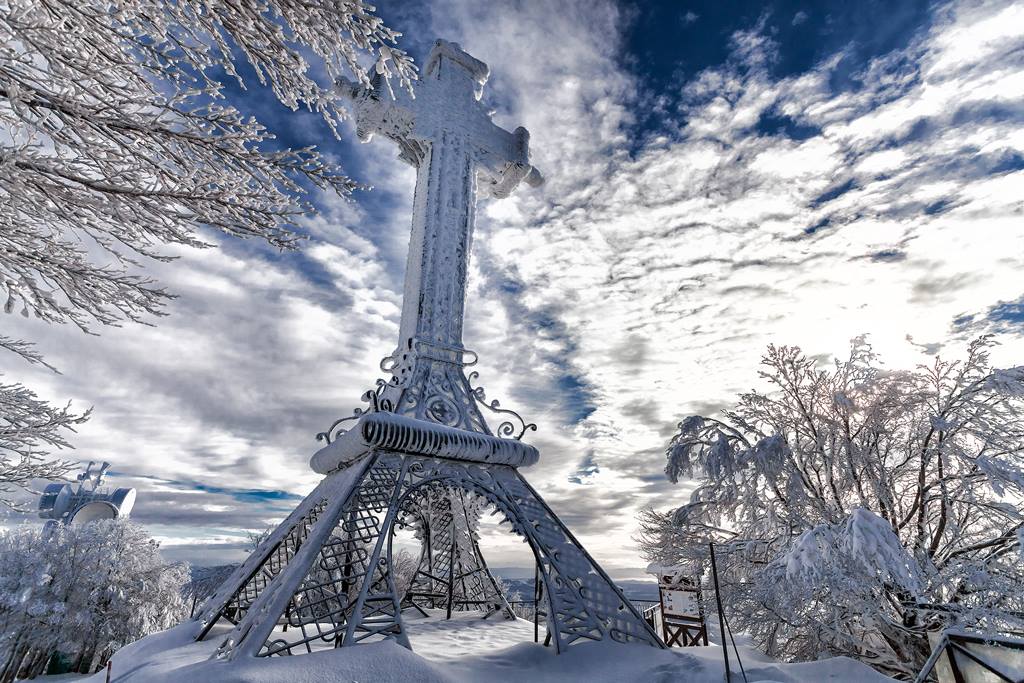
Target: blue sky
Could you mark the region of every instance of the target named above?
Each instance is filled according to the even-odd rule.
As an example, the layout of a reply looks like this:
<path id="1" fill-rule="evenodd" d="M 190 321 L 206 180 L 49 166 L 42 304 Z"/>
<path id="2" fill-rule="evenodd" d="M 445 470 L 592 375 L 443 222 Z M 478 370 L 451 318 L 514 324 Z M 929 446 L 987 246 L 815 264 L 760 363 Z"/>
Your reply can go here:
<path id="1" fill-rule="evenodd" d="M 850 338 L 865 332 L 893 367 L 921 362 L 930 353 L 956 354 L 973 335 L 995 330 L 1003 341 L 995 360 L 1007 366 L 1021 363 L 1024 286 L 1019 275 L 1024 248 L 1024 8 L 1007 3 L 662 3 L 565 2 L 474 3 L 454 0 L 436 3 L 379 2 L 380 15 L 406 35 L 402 45 L 421 58 L 436 36 L 454 40 L 492 67 L 485 97 L 502 127 L 527 126 L 546 186 L 480 205 L 471 272 L 466 344 L 477 352 L 487 393 L 540 425 L 531 439 L 543 455 L 527 476 L 603 565 L 618 577 L 637 576 L 643 563 L 630 542 L 641 506 L 675 507 L 689 490 L 663 480 L 663 449 L 680 418 L 727 407 L 738 392 L 757 385 L 757 362 L 767 343 L 795 344 L 825 359 L 844 353 Z M 356 406 L 396 342 L 413 176 L 386 140 L 360 146 L 349 128 L 339 143 L 311 113 L 290 113 L 255 86 L 234 98 L 291 144 L 319 144 L 371 189 L 348 202 L 316 195 L 320 215 L 302 223 L 311 238 L 301 253 L 280 255 L 258 244 L 223 241 L 218 249 L 184 252 L 176 263 L 150 269 L 178 297 L 155 326 L 106 329 L 98 338 L 18 319 L 8 321 L 16 335 L 35 340 L 62 376 L 10 365 L 4 369 L 52 399 L 96 408 L 76 439 L 75 457 L 113 461 L 111 485 L 139 487 L 135 517 L 161 539 L 167 556 L 210 564 L 240 559 L 247 534 L 278 520 L 317 480 L 306 464 L 316 445 L 313 435 Z M 515 564 L 523 557 L 519 543 L 488 528 L 485 547 L 495 565 Z"/>

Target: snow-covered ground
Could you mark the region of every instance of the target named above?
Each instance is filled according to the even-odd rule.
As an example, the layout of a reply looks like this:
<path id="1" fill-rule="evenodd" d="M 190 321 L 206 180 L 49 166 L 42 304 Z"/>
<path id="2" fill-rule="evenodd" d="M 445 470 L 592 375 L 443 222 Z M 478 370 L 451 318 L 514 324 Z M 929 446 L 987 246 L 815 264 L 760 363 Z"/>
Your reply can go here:
<path id="1" fill-rule="evenodd" d="M 598 642 L 573 645 L 562 655 L 533 642 L 533 623 L 526 621 L 482 620 L 474 613 L 462 613 L 448 622 L 436 614 L 426 618 L 409 616 L 408 627 L 414 653 L 390 641 L 296 656 L 253 659 L 229 664 L 209 659 L 227 629 L 221 629 L 199 644 L 191 642 L 191 623 L 146 638 L 121 650 L 113 657 L 113 683 L 180 683 L 185 680 L 206 683 L 350 683 L 470 683 L 480 681 L 551 683 L 570 681 L 636 683 L 723 683 L 722 650 L 716 646 L 659 651 L 642 645 L 627 645 Z M 747 647 L 739 647 L 749 682 L 878 683 L 891 680 L 845 657 L 800 664 L 779 664 Z M 83 683 L 104 683 L 103 671 Z M 737 670 L 734 681 L 743 681 Z"/>

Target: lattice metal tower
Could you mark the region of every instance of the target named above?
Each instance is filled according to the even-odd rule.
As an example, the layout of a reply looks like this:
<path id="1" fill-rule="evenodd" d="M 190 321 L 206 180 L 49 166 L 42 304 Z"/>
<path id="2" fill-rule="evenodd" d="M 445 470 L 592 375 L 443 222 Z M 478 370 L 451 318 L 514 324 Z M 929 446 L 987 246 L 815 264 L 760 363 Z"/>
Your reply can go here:
<path id="1" fill-rule="evenodd" d="M 499 611 L 509 618 L 516 618 L 513 611 L 488 568 L 479 547 L 477 528 L 480 516 L 488 504 L 485 498 L 455 486 L 434 483 L 426 486 L 409 500 L 397 519 L 399 523 L 412 518 L 406 524 L 414 529 L 422 545 L 422 552 L 408 589 L 402 599 L 402 609 L 414 608 L 426 617 L 425 608 L 445 610 L 448 619 L 454 610 L 476 609 L 484 611 L 484 619 Z"/>
<path id="2" fill-rule="evenodd" d="M 416 167 L 417 177 L 399 346 L 381 365 L 392 377 L 364 396 L 370 407 L 340 420 L 320 436 L 328 444 L 312 457 L 311 467 L 326 477 L 205 604 L 195 626 L 196 639 L 204 638 L 220 619 L 235 625 L 216 652 L 221 659 L 303 653 L 388 637 L 410 646 L 402 609 L 418 606 L 450 610 L 469 607 L 512 614 L 480 554 L 476 528 L 482 506 L 493 506 L 528 543 L 535 557 L 546 600 L 546 623 L 557 652 L 579 641 L 610 639 L 662 647 L 660 639 L 517 470 L 538 461 L 539 452 L 519 439 L 530 426 L 471 386 L 465 371 L 477 358 L 461 344 L 466 277 L 477 193 L 505 197 L 522 181 L 538 186 L 542 177 L 529 163 L 529 134 L 521 127 L 510 133 L 495 125 L 479 100 L 489 69 L 453 44 L 437 40 L 412 97 L 397 90 L 392 98 L 378 77 L 369 89 L 340 82 L 339 93 L 353 102 L 359 137 L 365 141 L 378 133 L 400 145 L 400 158 Z M 394 528 L 404 525 L 416 527 L 423 547 L 420 565 L 406 595 L 397 594 L 392 566 Z M 494 433 L 483 417 L 481 406 L 504 416 Z"/>

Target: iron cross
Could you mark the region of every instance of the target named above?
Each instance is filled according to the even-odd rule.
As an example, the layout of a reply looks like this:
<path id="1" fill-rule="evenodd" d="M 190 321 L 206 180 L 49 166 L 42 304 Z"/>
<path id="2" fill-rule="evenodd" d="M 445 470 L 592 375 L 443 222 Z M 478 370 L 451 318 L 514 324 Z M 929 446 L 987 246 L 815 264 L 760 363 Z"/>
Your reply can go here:
<path id="1" fill-rule="evenodd" d="M 387 388 L 385 410 L 475 431 L 490 432 L 481 418 L 462 368 L 476 359 L 467 361 L 462 339 L 467 272 L 477 194 L 506 197 L 522 180 L 535 187 L 544 181 L 529 160 L 529 133 L 521 126 L 511 133 L 494 124 L 479 99 L 489 73 L 487 65 L 464 52 L 457 44 L 438 39 L 412 95 L 399 89 L 391 93 L 378 75 L 369 89 L 345 81 L 339 82 L 339 93 L 353 105 L 358 138 L 367 143 L 377 133 L 399 144 L 400 158 L 418 169 L 398 349 L 381 367 L 393 373 L 402 391 Z"/>

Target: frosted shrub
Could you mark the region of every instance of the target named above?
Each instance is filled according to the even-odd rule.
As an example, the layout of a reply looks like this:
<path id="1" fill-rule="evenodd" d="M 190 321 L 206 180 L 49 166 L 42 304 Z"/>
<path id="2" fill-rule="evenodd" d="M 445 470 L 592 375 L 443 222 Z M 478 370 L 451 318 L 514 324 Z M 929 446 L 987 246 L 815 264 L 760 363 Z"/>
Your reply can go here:
<path id="1" fill-rule="evenodd" d="M 41 674 L 52 655 L 59 651 L 78 671 L 96 671 L 117 649 L 146 635 L 172 626 L 189 613 L 180 590 L 187 583 L 188 573 L 184 565 L 166 565 L 159 554 L 159 546 L 141 528 L 126 521 L 96 521 L 84 525 L 56 526 L 50 532 L 37 528 L 22 527 L 0 533 L 0 681 L 7 683 L 17 676 L 26 677 Z"/>

